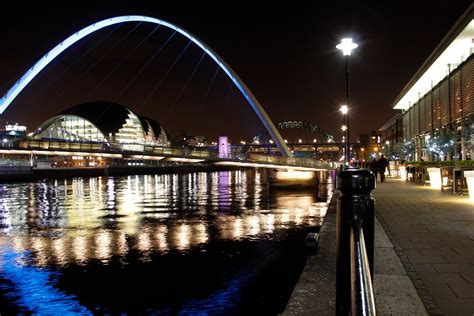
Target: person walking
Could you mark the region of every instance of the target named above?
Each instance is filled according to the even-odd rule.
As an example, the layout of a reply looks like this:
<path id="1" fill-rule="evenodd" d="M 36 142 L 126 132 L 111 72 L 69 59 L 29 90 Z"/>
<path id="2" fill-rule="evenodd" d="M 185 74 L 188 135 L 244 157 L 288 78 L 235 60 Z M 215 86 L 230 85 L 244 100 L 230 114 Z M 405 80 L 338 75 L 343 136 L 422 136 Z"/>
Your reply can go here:
<path id="1" fill-rule="evenodd" d="M 377 158 L 372 158 L 368 165 L 368 169 L 370 169 L 370 171 L 374 173 L 376 181 L 377 179 L 378 167 L 378 163 L 376 159 Z"/>
<path id="2" fill-rule="evenodd" d="M 380 179 L 383 184 L 385 177 L 385 171 L 389 163 L 387 159 L 383 156 L 383 153 L 378 161 L 378 166 L 380 175 Z"/>

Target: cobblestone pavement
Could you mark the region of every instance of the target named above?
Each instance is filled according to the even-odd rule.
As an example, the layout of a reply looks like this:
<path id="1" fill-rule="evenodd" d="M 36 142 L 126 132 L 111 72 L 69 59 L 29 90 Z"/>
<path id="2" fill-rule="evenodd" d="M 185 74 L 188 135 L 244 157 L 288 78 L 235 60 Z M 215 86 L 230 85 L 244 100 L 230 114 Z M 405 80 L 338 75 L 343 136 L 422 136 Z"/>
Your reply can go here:
<path id="1" fill-rule="evenodd" d="M 377 187 L 372 193 L 376 200 L 376 215 L 394 246 L 396 252 L 417 290 L 429 314 L 464 315 L 474 315 L 474 203 L 469 200 L 467 196 L 456 196 L 449 192 L 441 192 L 432 188 L 396 179 L 388 179 L 383 183 L 377 183 Z"/>

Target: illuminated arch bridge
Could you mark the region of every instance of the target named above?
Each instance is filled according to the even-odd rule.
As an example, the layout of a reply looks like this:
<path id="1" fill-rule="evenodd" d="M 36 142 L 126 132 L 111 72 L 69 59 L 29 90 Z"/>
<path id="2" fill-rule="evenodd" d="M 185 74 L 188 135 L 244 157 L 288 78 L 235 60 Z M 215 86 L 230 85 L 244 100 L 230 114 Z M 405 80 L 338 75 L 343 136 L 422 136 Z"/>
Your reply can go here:
<path id="1" fill-rule="evenodd" d="M 119 16 L 100 21 L 82 29 L 70 36 L 51 50 L 45 55 L 22 76 L 7 92 L 0 100 L 0 114 L 2 114 L 13 101 L 20 92 L 52 61 L 65 50 L 83 38 L 103 28 L 113 25 L 128 22 L 145 22 L 165 26 L 183 35 L 199 47 L 211 57 L 227 75 L 241 92 L 261 121 L 283 156 L 290 157 L 291 153 L 285 144 L 280 134 L 257 99 L 245 84 L 226 62 L 212 49 L 194 35 L 175 25 L 159 19 L 143 16 Z"/>

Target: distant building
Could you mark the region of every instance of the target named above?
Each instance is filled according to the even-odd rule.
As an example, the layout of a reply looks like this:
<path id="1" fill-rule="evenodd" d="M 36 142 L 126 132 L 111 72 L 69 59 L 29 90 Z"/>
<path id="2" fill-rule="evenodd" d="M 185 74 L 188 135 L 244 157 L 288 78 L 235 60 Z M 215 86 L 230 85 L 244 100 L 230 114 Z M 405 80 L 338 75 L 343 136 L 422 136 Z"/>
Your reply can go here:
<path id="1" fill-rule="evenodd" d="M 169 146 L 168 135 L 158 122 L 138 115 L 122 105 L 115 103 L 103 101 L 80 104 L 70 108 L 42 123 L 39 128 L 29 135 L 34 139 L 70 141 L 71 142 L 91 142 L 102 143 L 106 146 L 123 150 L 143 150 L 144 146 Z"/>
<path id="2" fill-rule="evenodd" d="M 416 148 L 415 159 L 430 157 L 428 144 L 433 136 L 446 130 L 451 130 L 456 136 L 454 141 L 458 148 L 457 152 L 462 153 L 462 159 L 474 159 L 474 57 L 474 3 L 456 23 L 407 84 L 392 104 L 393 109 L 402 112 L 388 121 L 380 130 L 383 139 L 392 142 L 399 142 L 414 139 Z"/>

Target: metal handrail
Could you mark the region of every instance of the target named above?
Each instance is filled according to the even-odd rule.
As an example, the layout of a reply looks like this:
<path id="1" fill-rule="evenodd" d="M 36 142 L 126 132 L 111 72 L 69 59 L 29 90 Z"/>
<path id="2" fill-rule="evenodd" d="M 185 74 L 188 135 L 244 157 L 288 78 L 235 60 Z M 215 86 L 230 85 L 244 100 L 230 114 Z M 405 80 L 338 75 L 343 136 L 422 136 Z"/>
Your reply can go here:
<path id="1" fill-rule="evenodd" d="M 364 236 L 362 228 L 353 226 L 351 232 L 351 307 L 352 315 L 376 315 L 375 302 L 371 274 Z"/>
<path id="2" fill-rule="evenodd" d="M 336 220 L 337 269 L 336 282 L 336 315 L 376 315 L 376 311 L 372 281 L 374 264 L 374 200 L 370 194 L 375 187 L 375 177 L 369 170 L 350 168 L 339 172 L 337 182 L 337 187 L 342 194 L 338 197 Z"/>

